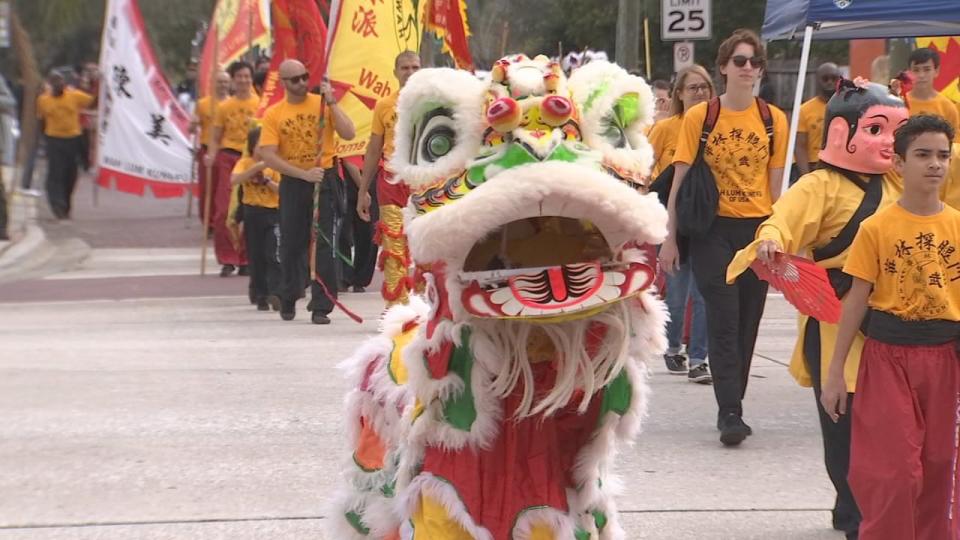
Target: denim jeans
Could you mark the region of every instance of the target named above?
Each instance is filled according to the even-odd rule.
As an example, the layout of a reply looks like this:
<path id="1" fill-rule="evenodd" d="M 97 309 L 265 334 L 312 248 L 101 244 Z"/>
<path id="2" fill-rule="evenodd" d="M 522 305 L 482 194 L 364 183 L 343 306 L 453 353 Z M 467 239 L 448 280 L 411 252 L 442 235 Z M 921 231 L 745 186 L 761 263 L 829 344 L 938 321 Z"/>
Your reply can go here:
<path id="1" fill-rule="evenodd" d="M 666 302 L 670 316 L 670 321 L 667 325 L 668 353 L 676 354 L 680 352 L 684 326 L 684 316 L 689 297 L 692 300 L 693 311 L 690 336 L 687 352 L 690 368 L 704 362 L 707 356 L 707 334 L 705 308 L 703 299 L 692 277 L 691 265 L 687 263 L 682 265 L 675 273 L 666 277 Z"/>

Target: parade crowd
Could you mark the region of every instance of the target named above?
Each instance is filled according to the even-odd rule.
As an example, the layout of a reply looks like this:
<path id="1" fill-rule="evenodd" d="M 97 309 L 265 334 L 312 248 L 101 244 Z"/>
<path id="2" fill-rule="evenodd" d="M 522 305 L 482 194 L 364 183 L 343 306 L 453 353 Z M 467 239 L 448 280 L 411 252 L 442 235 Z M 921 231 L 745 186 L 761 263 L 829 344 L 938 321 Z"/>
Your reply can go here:
<path id="1" fill-rule="evenodd" d="M 826 471 L 837 491 L 832 525 L 850 538 L 955 540 L 957 408 L 960 383 L 957 349 L 960 321 L 960 185 L 960 145 L 954 145 L 960 121 L 957 105 L 933 89 L 941 60 L 934 49 L 914 50 L 901 80 L 869 82 L 844 78 L 836 63 L 824 63 L 816 69 L 817 94 L 802 105 L 795 154 L 788 157 L 789 121 L 779 108 L 754 94 L 768 62 L 764 46 L 753 31 L 738 30 L 717 50 L 716 75 L 724 84 L 720 93 L 707 69 L 697 65 L 680 70 L 671 83 L 653 81 L 658 117 L 648 134 L 656 158 L 650 188 L 660 194 L 670 215 L 669 234 L 659 251 L 659 265 L 666 274 L 665 299 L 669 310 L 667 371 L 713 387 L 717 404 L 716 424 L 722 444 L 737 447 L 753 434 L 742 407 L 768 286 L 750 267 L 757 263 L 776 268 L 791 254 L 800 254 L 826 269 L 837 297 L 844 300 L 844 317 L 837 325 L 802 315 L 790 371 L 800 385 L 812 387 L 823 436 Z M 249 300 L 262 311 L 276 310 L 286 322 L 295 318 L 297 303 L 310 288 L 311 322 L 328 325 L 340 293 L 369 286 L 377 264 L 385 274 L 382 294 L 387 305 L 404 302 L 413 286 L 401 215 L 410 194 L 402 183 L 391 183 L 397 92 L 377 102 L 366 154 L 361 161 L 336 155 L 337 143 L 355 138 L 354 124 L 339 106 L 329 83 L 308 89 L 309 74 L 301 62 L 286 59 L 278 69 L 286 97 L 255 122 L 263 71 L 245 62 L 235 62 L 216 75 L 215 94 L 197 100 L 194 121 L 200 142 L 198 156 L 201 220 L 209 224 L 221 276 L 249 275 Z M 94 105 L 96 92 L 70 88 L 56 72 L 37 106 L 47 140 L 49 203 L 56 218 L 70 217 L 70 197 L 83 154 L 81 111 Z M 718 198 L 715 215 L 690 217 L 679 202 L 684 182 L 712 179 Z M 418 54 L 407 51 L 396 57 L 394 73 L 401 87 L 420 66 Z M 799 174 L 785 191 L 783 177 L 788 160 Z M 177 91 L 196 93 L 188 83 Z"/>

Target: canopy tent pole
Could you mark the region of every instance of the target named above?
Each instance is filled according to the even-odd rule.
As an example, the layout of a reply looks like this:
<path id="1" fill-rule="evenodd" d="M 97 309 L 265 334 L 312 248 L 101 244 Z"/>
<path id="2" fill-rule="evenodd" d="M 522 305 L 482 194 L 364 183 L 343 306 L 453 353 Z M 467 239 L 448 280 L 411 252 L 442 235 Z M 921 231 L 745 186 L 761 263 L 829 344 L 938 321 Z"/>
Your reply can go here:
<path id="1" fill-rule="evenodd" d="M 808 64 L 813 32 L 813 26 L 808 24 L 805 28 L 803 44 L 798 73 L 798 77 L 792 110 L 787 150 L 787 157 L 784 168 L 781 193 L 785 193 L 789 186 L 789 181 L 792 168 L 801 106 Z"/>

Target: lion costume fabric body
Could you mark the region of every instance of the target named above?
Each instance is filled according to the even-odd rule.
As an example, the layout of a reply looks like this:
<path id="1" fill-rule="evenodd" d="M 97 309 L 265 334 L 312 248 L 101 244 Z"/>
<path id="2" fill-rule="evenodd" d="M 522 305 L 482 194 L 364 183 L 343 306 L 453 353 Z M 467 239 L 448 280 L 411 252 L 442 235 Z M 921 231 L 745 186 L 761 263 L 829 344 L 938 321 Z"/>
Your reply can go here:
<path id="1" fill-rule="evenodd" d="M 654 195 L 642 195 L 637 188 L 646 178 L 654 157 L 642 131 L 652 121 L 652 93 L 644 81 L 607 62 L 594 62 L 574 72 L 568 80 L 556 62 L 519 55 L 497 61 L 488 81 L 451 69 L 424 69 L 411 77 L 398 98 L 397 147 L 390 166 L 412 191 L 405 222 L 417 278 L 426 293 L 385 313 L 380 333 L 345 363 L 353 388 L 346 400 L 351 457 L 344 488 L 335 498 L 331 539 L 448 540 L 603 540 L 624 538 L 612 496 L 617 484 L 609 473 L 617 446 L 632 440 L 638 432 L 647 397 L 645 362 L 664 352 L 665 309 L 652 288 L 656 265 L 654 247 L 666 236 L 666 212 Z"/>

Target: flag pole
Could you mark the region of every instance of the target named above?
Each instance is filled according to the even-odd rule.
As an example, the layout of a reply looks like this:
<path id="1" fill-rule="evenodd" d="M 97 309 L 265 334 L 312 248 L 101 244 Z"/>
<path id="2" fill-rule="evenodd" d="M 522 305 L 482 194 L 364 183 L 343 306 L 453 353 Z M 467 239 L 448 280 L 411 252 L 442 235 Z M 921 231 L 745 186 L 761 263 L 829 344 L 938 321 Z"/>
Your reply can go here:
<path id="1" fill-rule="evenodd" d="M 206 271 L 208 235 L 208 231 L 210 226 L 211 202 L 212 197 L 211 190 L 211 182 L 213 171 L 212 165 L 203 164 L 206 168 L 204 196 L 204 203 L 203 225 L 201 233 L 202 237 L 201 266 L 200 273 L 203 277 Z M 219 34 L 215 19 L 214 18 L 212 35 L 214 42 L 210 78 L 208 82 L 210 86 L 210 106 L 215 118 L 218 99 L 216 79 L 219 72 L 218 43 L 219 39 Z M 209 150 L 211 141 L 207 141 Z"/>

